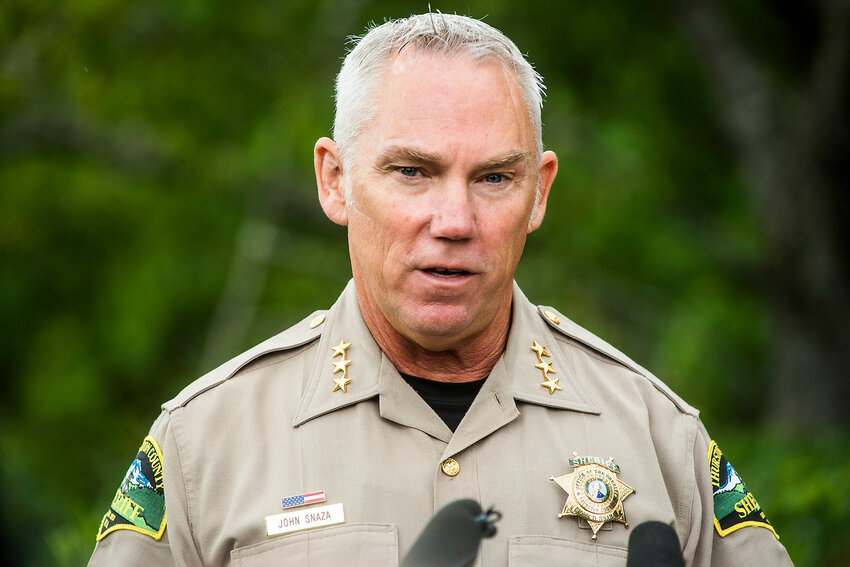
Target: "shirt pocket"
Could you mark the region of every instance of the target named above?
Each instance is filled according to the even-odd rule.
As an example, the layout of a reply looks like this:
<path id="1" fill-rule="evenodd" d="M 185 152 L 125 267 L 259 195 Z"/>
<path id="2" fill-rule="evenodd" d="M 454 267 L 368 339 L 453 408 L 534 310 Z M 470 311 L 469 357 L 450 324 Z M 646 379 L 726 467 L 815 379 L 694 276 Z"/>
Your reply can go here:
<path id="1" fill-rule="evenodd" d="M 526 567 L 546 565 L 575 566 L 582 566 L 593 565 L 599 567 L 625 567 L 627 558 L 627 550 L 624 548 L 591 542 L 580 542 L 566 539 L 543 536 L 519 536 L 509 539 L 509 555 L 508 566 L 513 567 Z"/>
<path id="2" fill-rule="evenodd" d="M 270 565 L 324 566 L 328 565 L 399 567 L 397 527 L 393 525 L 365 524 L 350 524 L 279 536 L 260 543 L 231 550 L 231 559 L 234 567 L 264 567 Z"/>

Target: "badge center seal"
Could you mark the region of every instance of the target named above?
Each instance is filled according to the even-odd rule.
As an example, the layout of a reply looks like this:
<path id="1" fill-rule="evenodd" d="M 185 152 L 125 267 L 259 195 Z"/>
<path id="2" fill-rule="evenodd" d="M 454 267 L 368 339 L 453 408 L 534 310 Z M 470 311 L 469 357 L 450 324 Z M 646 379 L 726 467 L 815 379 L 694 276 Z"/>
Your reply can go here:
<path id="1" fill-rule="evenodd" d="M 636 491 L 617 477 L 621 469 L 613 462 L 613 458 L 606 460 L 596 457 L 576 457 L 569 459 L 569 465 L 575 469 L 572 473 L 556 477 L 548 477 L 567 492 L 567 499 L 562 511 L 557 517 L 572 516 L 584 518 L 593 530 L 592 540 L 596 540 L 598 531 L 607 522 L 613 521 L 622 523 L 628 528 L 622 501 Z"/>

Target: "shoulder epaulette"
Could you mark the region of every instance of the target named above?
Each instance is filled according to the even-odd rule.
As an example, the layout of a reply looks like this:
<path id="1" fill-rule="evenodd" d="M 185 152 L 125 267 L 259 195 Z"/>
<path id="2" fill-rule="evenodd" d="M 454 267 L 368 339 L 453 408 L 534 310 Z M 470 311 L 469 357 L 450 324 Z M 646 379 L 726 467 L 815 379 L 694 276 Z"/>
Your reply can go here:
<path id="1" fill-rule="evenodd" d="M 542 305 L 537 307 L 539 313 L 549 326 L 569 338 L 580 343 L 614 361 L 650 381 L 653 386 L 673 402 L 682 412 L 696 416 L 699 414 L 698 410 L 689 405 L 669 388 L 665 383 L 620 351 L 602 339 L 580 326 L 552 307 Z"/>
<path id="2" fill-rule="evenodd" d="M 324 320 L 324 311 L 317 311 L 286 330 L 268 339 L 228 361 L 194 381 L 185 388 L 175 397 L 162 405 L 162 409 L 169 412 L 185 404 L 193 398 L 227 380 L 252 361 L 271 353 L 294 349 L 309 343 L 318 338 L 321 333 L 321 325 L 315 322 Z"/>

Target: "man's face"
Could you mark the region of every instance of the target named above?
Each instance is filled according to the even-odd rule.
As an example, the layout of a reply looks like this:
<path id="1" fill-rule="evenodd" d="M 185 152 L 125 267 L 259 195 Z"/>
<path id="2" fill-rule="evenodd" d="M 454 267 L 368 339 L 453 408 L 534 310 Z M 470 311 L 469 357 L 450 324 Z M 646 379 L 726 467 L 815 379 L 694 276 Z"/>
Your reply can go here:
<path id="1" fill-rule="evenodd" d="M 429 350 L 447 350 L 509 319 L 514 273 L 528 234 L 539 226 L 545 207 L 545 197 L 557 167 L 554 155 L 547 151 L 539 164 L 525 104 L 515 80 L 498 62 L 473 62 L 460 57 L 448 57 L 409 50 L 392 60 L 378 86 L 377 115 L 356 140 L 353 162 L 344 164 L 343 184 L 351 190 L 345 213 L 353 273 L 361 306 L 367 321 L 385 321 L 406 338 Z M 533 219 L 539 167 L 547 178 L 542 200 Z"/>

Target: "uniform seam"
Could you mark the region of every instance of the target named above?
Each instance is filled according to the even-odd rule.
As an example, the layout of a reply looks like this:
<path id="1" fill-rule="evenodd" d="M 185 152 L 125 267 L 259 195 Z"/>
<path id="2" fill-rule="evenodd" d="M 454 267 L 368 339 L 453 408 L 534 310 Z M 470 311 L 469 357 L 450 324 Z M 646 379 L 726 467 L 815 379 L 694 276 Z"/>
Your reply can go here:
<path id="1" fill-rule="evenodd" d="M 664 382 L 645 370 L 641 371 L 630 367 L 620 362 L 581 343 L 577 344 L 566 337 L 562 338 L 558 336 L 557 340 L 567 344 L 576 348 L 591 358 L 607 365 L 622 369 L 638 379 L 649 383 L 653 389 L 674 405 L 679 413 L 685 415 L 692 417 L 697 417 L 696 410 L 688 406 L 686 402 L 677 398 L 677 397 Z"/>
<path id="2" fill-rule="evenodd" d="M 680 507 L 684 508 L 684 513 L 679 516 L 687 519 L 687 526 L 685 541 L 687 542 L 691 537 L 693 529 L 693 510 L 697 493 L 696 486 L 697 481 L 695 468 L 696 464 L 693 460 L 698 428 L 697 417 L 689 415 L 690 423 L 688 445 L 685 455 L 689 455 L 691 460 L 690 466 L 685 469 L 693 472 L 693 474 L 685 475 L 685 482 L 688 484 L 682 489 L 685 494 L 680 503 Z M 687 491 L 690 491 L 690 498 L 687 497 Z"/>
<path id="3" fill-rule="evenodd" d="M 623 363 L 615 358 L 608 355 L 590 346 L 567 335 L 552 334 L 556 340 L 567 345 L 578 349 L 595 359 L 610 365 L 625 369 L 631 372 L 636 373 L 634 369 Z"/>
<path id="4" fill-rule="evenodd" d="M 236 378 L 244 377 L 266 368 L 281 364 L 303 353 L 311 347 L 315 341 L 311 342 L 296 348 L 275 350 L 260 354 L 256 357 L 245 362 L 239 369 L 228 375 L 187 396 L 185 400 L 171 410 L 172 412 L 178 409 L 187 407 L 193 401 L 199 398 L 209 392 Z M 275 361 L 253 367 L 245 372 L 244 367 L 264 357 L 286 351 L 289 350 L 286 355 Z"/>
<path id="5" fill-rule="evenodd" d="M 257 556 L 267 552 L 268 548 L 275 549 L 288 546 L 309 545 L 309 541 L 319 541 L 349 536 L 353 533 L 384 534 L 388 536 L 390 547 L 397 548 L 397 525 L 392 523 L 382 524 L 374 522 L 367 523 L 355 523 L 338 526 L 329 526 L 314 532 L 303 532 L 290 539 L 285 538 L 271 539 L 256 542 L 246 546 L 233 549 L 231 553 L 238 551 L 242 555 L 239 559 Z M 391 536 L 396 535 L 395 542 Z M 276 541 L 279 545 L 272 543 Z"/>
<path id="6" fill-rule="evenodd" d="M 302 349 L 299 347 L 290 350 L 286 355 L 274 361 L 252 367 L 250 370 L 244 370 L 244 366 L 229 376 L 224 380 L 222 382 L 230 380 L 234 378 L 246 376 L 258 371 L 287 361 L 302 353 Z M 273 355 L 282 351 L 271 351 L 247 362 L 245 365 L 251 364 L 253 362 L 268 355 Z M 313 344 L 312 342 L 300 346 L 305 347 L 304 351 L 308 350 Z"/>
<path id="7" fill-rule="evenodd" d="M 181 408 L 176 408 L 171 413 L 172 429 L 175 440 L 175 448 L 179 465 L 180 476 L 183 483 L 183 488 L 186 495 L 186 515 L 190 538 L 193 544 L 197 558 L 202 557 L 198 544 L 195 537 L 195 523 L 193 516 L 196 507 L 193 502 L 195 495 L 195 486 L 190 478 L 187 482 L 186 469 L 183 465 L 184 460 L 181 448 L 181 438 L 185 438 L 183 427 L 182 412 L 176 411 Z"/>
<path id="8" fill-rule="evenodd" d="M 550 538 L 557 541 L 545 541 L 552 536 L 515 536 L 509 540 L 510 547 L 554 547 L 560 549 L 566 547 L 584 550 L 587 548 L 578 542 L 562 538 Z M 627 548 L 617 546 L 602 544 L 594 544 L 594 550 L 600 553 L 608 556 L 623 557 L 623 554 L 627 553 Z M 534 541 L 519 541 L 522 539 L 534 539 Z"/>
<path id="9" fill-rule="evenodd" d="M 479 462 L 478 454 L 479 448 L 479 443 L 475 443 L 470 447 L 472 450 L 472 458 L 474 463 L 473 467 L 475 487 L 474 486 L 475 494 L 475 498 L 478 503 L 482 502 L 481 493 L 481 488 Z M 485 565 L 485 554 L 489 554 L 489 552 L 485 550 L 484 546 L 479 547 L 479 556 L 475 564 L 476 566 Z"/>

